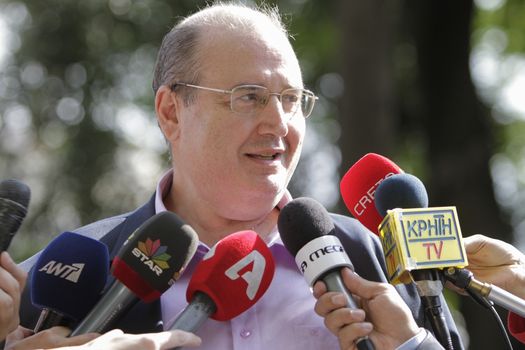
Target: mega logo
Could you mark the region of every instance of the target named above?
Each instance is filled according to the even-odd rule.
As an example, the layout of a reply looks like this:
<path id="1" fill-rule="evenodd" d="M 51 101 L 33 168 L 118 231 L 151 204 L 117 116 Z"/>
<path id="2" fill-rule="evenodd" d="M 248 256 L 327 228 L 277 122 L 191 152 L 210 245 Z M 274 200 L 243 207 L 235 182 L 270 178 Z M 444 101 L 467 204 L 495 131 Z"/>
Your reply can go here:
<path id="1" fill-rule="evenodd" d="M 332 244 L 320 248 L 311 253 L 308 257 L 310 262 L 314 262 L 320 258 L 328 254 L 335 253 L 345 253 L 344 249 L 342 245 L 334 244 L 336 245 Z M 304 274 L 305 270 L 309 267 L 307 261 L 303 260 L 299 267 L 302 273 Z"/>
<path id="2" fill-rule="evenodd" d="M 155 273 L 159 276 L 164 272 L 162 271 L 169 268 L 168 260 L 172 257 L 166 253 L 167 249 L 167 246 L 160 246 L 160 239 L 153 241 L 149 238 L 144 242 L 138 241 L 138 246 L 132 250 L 132 254 L 139 259 Z"/>
<path id="3" fill-rule="evenodd" d="M 65 279 L 74 283 L 77 283 L 85 265 L 84 263 L 74 263 L 70 265 L 64 264 L 51 260 L 38 270 L 39 272 L 43 272 L 49 275 L 53 275 L 60 278 Z"/>

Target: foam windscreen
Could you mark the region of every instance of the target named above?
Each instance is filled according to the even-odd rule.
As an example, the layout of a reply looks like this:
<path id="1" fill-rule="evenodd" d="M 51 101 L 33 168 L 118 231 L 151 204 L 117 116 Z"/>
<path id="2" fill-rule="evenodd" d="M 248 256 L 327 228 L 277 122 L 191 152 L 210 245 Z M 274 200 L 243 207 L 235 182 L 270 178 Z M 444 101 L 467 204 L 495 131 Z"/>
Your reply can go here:
<path id="1" fill-rule="evenodd" d="M 109 267 L 108 249 L 104 244 L 96 240 L 70 232 L 64 232 L 53 240 L 42 252 L 34 266 L 31 278 L 32 287 L 31 292 L 31 301 L 36 307 L 45 308 L 58 312 L 76 321 L 82 320 L 99 299 L 107 279 Z"/>
<path id="2" fill-rule="evenodd" d="M 428 197 L 426 189 L 423 183 L 415 176 L 404 173 L 394 175 L 381 182 L 375 193 L 375 206 L 379 213 L 383 217 L 386 215 L 387 211 L 396 208 L 401 208 L 405 209 L 414 208 L 424 208 L 428 207 Z"/>
<path id="3" fill-rule="evenodd" d="M 143 223 L 128 239 L 114 259 L 111 269 L 113 275 L 140 298 L 147 303 L 159 298 L 161 294 L 169 288 L 178 278 L 195 253 L 198 243 L 198 237 L 193 229 L 172 212 L 166 211 L 155 215 Z"/>
<path id="4" fill-rule="evenodd" d="M 244 312 L 256 303 L 267 290 L 272 280 L 275 268 L 272 254 L 264 241 L 253 231 L 240 231 L 229 235 L 216 243 L 197 266 L 192 276 L 187 289 L 187 299 L 190 303 L 196 292 L 201 292 L 209 296 L 216 305 L 216 312 L 209 317 L 221 321 L 228 320 Z"/>
<path id="5" fill-rule="evenodd" d="M 305 197 L 301 197 L 293 200 L 285 205 L 281 210 L 278 220 L 278 227 L 281 238 L 285 246 L 293 256 L 296 256 L 298 251 L 309 242 L 321 236 L 334 233 L 335 228 L 327 210 L 318 202 L 313 199 Z"/>

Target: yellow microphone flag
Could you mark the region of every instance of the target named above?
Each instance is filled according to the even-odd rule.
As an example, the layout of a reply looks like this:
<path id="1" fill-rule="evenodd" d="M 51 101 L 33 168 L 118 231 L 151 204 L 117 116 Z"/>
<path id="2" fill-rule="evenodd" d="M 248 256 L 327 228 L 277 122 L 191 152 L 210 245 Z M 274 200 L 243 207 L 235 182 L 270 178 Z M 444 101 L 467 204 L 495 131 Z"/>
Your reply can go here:
<path id="1" fill-rule="evenodd" d="M 468 263 L 462 239 L 461 231 L 455 207 L 435 207 L 433 208 L 403 209 L 398 208 L 389 210 L 378 228 L 385 256 L 387 268 L 387 275 L 391 284 L 407 283 L 411 281 L 410 270 L 445 268 L 450 267 L 466 267 Z"/>

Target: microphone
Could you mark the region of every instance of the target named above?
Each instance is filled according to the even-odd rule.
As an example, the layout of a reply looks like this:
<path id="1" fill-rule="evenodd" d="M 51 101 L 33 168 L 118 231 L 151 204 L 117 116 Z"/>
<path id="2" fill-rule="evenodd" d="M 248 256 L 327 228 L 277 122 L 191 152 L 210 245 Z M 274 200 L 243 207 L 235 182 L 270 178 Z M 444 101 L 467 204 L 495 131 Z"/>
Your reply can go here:
<path id="1" fill-rule="evenodd" d="M 81 320 L 97 302 L 106 282 L 109 270 L 109 259 L 107 246 L 96 240 L 70 232 L 65 232 L 58 236 L 43 250 L 34 267 L 31 279 L 31 301 L 34 306 L 42 308 L 42 312 L 34 330 L 35 333 L 58 325 L 62 325 L 70 327 Z"/>
<path id="2" fill-rule="evenodd" d="M 417 177 L 406 174 L 402 174 L 393 176 L 381 184 L 376 191 L 376 205 L 379 212 L 387 217 L 391 215 L 390 221 L 398 221 L 389 228 L 385 228 L 385 237 L 381 236 L 385 251 L 389 250 L 387 261 L 387 270 L 392 279 L 403 281 L 406 270 L 411 269 L 414 277 L 421 272 L 428 273 L 427 269 L 417 269 L 420 267 L 431 266 L 440 270 L 440 276 L 453 283 L 456 287 L 481 296 L 525 318 L 525 301 L 517 296 L 489 283 L 476 280 L 471 272 L 467 269 L 461 268 L 468 264 L 460 229 L 454 207 L 432 208 L 427 209 L 433 211 L 432 216 L 421 217 L 425 211 L 415 209 L 410 211 L 404 210 L 395 210 L 387 213 L 388 209 L 397 207 L 406 208 L 425 208 L 428 203 L 426 189 L 422 183 Z M 415 236 L 416 231 L 427 233 L 435 229 L 437 233 L 442 226 L 442 233 L 447 233 L 448 223 L 443 224 L 442 220 L 447 216 L 440 217 L 439 211 L 449 211 L 452 217 L 450 226 L 452 235 L 435 235 L 431 238 L 419 237 L 425 243 L 416 243 Z M 406 224 L 410 221 L 400 222 L 400 215 L 410 215 L 413 224 Z M 399 230 L 403 223 L 406 227 L 412 227 L 412 230 Z M 393 246 L 399 244 L 400 249 L 398 254 Z M 431 217 L 430 222 L 420 220 Z M 403 245 L 399 243 L 405 241 L 409 242 Z M 429 230 L 421 230 L 427 226 Z M 439 224 L 432 226 L 431 222 Z M 442 288 L 442 283 L 437 287 Z M 453 228 L 457 228 L 457 233 Z M 389 236 L 391 232 L 394 236 Z M 440 237 L 445 241 L 440 241 Z M 406 246 L 406 251 L 402 249 Z"/>
<path id="3" fill-rule="evenodd" d="M 198 242 L 198 236 L 192 228 L 186 224 L 174 213 L 167 211 L 155 215 L 147 220 L 136 230 L 129 237 L 113 260 L 111 272 L 115 280 L 95 306 L 71 334 L 71 336 L 93 332 L 104 333 L 140 299 L 145 302 L 151 302 L 159 298 L 179 277 L 196 250 Z"/>
<path id="4" fill-rule="evenodd" d="M 4 251 L 8 249 L 10 243 L 14 235 L 18 230 L 27 213 L 27 209 L 30 198 L 30 190 L 27 185 L 19 181 L 12 179 L 0 182 L 0 251 Z"/>
<path id="5" fill-rule="evenodd" d="M 428 208 L 428 198 L 426 190 L 423 184 L 417 177 L 407 174 L 399 174 L 391 177 L 379 185 L 376 192 L 376 206 L 379 212 L 385 216 L 383 221 L 379 227 L 379 233 L 385 253 L 388 276 L 392 284 L 407 283 L 410 279 L 410 274 L 413 276 L 421 271 L 425 272 L 429 269 L 441 269 L 451 267 L 464 267 L 468 265 L 467 257 L 464 248 L 460 226 L 455 207 L 438 207 Z M 401 209 L 407 206 L 411 209 Z"/>
<path id="6" fill-rule="evenodd" d="M 348 267 L 353 270 L 353 266 L 340 241 L 334 234 L 335 228 L 329 214 L 321 204 L 311 198 L 301 197 L 293 200 L 283 207 L 278 218 L 278 227 L 282 241 L 289 252 L 295 257 L 295 262 L 311 288 L 320 279 L 326 284 L 328 291 L 334 291 L 342 293 L 347 298 L 347 306 L 352 309 L 359 308 L 350 292 L 345 286 L 340 275 L 341 268 Z M 372 342 L 366 337 L 358 340 L 356 344 L 359 350 L 375 349 Z"/>
<path id="7" fill-rule="evenodd" d="M 366 155 L 351 167 L 341 182 L 341 192 L 344 201 L 350 212 L 354 211 L 353 203 L 359 198 L 367 198 L 360 201 L 367 204 L 366 210 L 372 213 L 368 217 L 364 215 L 356 215 L 357 219 L 372 231 L 380 236 L 387 267 L 387 276 L 391 284 L 416 282 L 416 287 L 437 338 L 445 348 L 452 349 L 452 340 L 442 312 L 440 297 L 443 285 L 436 270 L 429 270 L 435 265 L 424 265 L 425 271 L 416 271 L 415 264 L 418 258 L 402 250 L 408 243 L 391 234 L 385 234 L 380 228 L 391 228 L 391 232 L 398 232 L 393 219 L 387 223 L 387 219 L 382 218 L 386 210 L 405 205 L 428 206 L 428 199 L 425 189 L 421 182 L 414 182 L 414 177 L 406 176 L 400 168 L 387 158 L 373 154 L 373 156 Z M 442 250 L 444 240 L 428 241 L 422 240 L 412 242 L 418 248 L 417 252 L 431 254 L 435 248 L 443 261 L 450 253 L 448 248 L 452 241 L 446 241 L 448 249 Z M 408 184 L 416 184 L 411 189 L 418 188 L 413 193 L 400 188 L 399 183 Z M 380 180 L 373 184 L 373 196 L 370 196 L 369 184 L 373 183 L 376 179 Z M 454 207 L 450 210 L 457 223 L 457 215 Z M 388 203 L 378 203 L 378 195 L 380 199 L 389 199 Z M 435 257 L 430 255 L 427 260 L 427 264 Z M 406 179 L 405 183 L 395 179 Z M 421 219 L 418 223 L 424 223 L 425 219 Z M 375 210 L 369 209 L 371 203 Z M 463 249 L 463 257 L 467 260 Z"/>
<path id="8" fill-rule="evenodd" d="M 340 191 L 344 202 L 350 213 L 372 232 L 376 233 L 378 227 L 382 220 L 374 205 L 374 197 L 376 189 L 383 180 L 393 175 L 404 172 L 403 170 L 386 157 L 373 153 L 368 153 L 358 160 L 347 172 L 340 181 Z"/>
<path id="9" fill-rule="evenodd" d="M 462 240 L 462 236 L 455 207 L 446 207 L 428 208 L 428 198 L 426 190 L 423 184 L 417 177 L 407 174 L 398 174 L 388 178 L 379 185 L 376 191 L 376 207 L 380 213 L 385 216 L 379 227 L 379 232 L 385 255 L 388 277 L 392 284 L 407 283 L 413 278 L 437 339 L 447 349 L 453 349 L 452 341 L 441 305 L 440 296 L 443 290 L 442 269 L 449 267 L 465 267 L 468 263 Z M 415 209 L 402 209 L 407 206 Z"/>
<path id="10" fill-rule="evenodd" d="M 220 321 L 230 320 L 253 306 L 263 295 L 270 285 L 274 274 L 275 267 L 272 255 L 265 242 L 253 231 L 248 230 L 230 234 L 215 244 L 197 266 L 189 282 L 186 295 L 189 304 L 177 317 L 171 328 L 193 332 L 197 330 L 206 319 L 210 318 Z"/>

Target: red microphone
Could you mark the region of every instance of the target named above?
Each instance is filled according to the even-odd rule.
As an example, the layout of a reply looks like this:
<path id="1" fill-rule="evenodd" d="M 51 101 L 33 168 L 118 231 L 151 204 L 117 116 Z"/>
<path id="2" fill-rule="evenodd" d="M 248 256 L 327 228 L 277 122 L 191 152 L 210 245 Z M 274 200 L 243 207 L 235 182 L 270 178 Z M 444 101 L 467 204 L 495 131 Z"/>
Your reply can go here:
<path id="1" fill-rule="evenodd" d="M 402 169 L 386 157 L 373 153 L 368 153 L 356 162 L 347 172 L 343 177 L 340 183 L 340 190 L 344 203 L 353 216 L 372 232 L 377 233 L 377 229 L 383 218 L 378 212 L 374 203 L 374 194 L 376 189 L 383 180 L 395 174 L 403 173 Z"/>
<path id="2" fill-rule="evenodd" d="M 231 234 L 216 243 L 197 266 L 189 282 L 186 295 L 189 304 L 178 316 L 171 328 L 193 332 L 198 329 L 206 319 L 210 318 L 220 321 L 230 320 L 250 308 L 259 300 L 269 287 L 274 274 L 275 267 L 272 255 L 265 242 L 253 231 L 248 230 Z"/>

